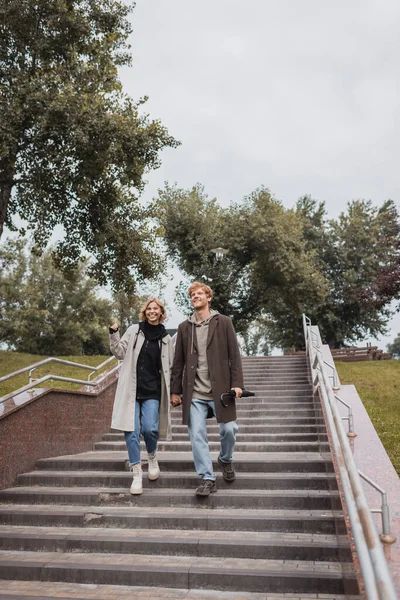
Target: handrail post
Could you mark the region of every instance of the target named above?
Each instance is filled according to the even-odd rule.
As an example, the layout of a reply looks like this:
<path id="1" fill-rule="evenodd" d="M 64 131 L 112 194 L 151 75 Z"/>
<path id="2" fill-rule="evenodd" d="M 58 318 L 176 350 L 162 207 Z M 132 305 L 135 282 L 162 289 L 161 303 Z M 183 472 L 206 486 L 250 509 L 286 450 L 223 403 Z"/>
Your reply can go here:
<path id="1" fill-rule="evenodd" d="M 380 534 L 380 538 L 383 543 L 388 544 L 392 544 L 396 541 L 396 537 L 391 534 L 390 523 L 390 514 L 389 507 L 387 501 L 387 496 L 386 491 L 377 484 L 369 477 L 360 471 L 358 471 L 360 477 L 375 489 L 381 494 L 381 508 L 370 511 L 373 512 L 378 512 L 381 514 L 382 528 L 382 534 Z"/>
<path id="2" fill-rule="evenodd" d="M 354 420 L 352 412 L 352 409 L 350 408 L 348 417 L 349 423 L 349 431 L 347 434 L 347 435 L 349 438 L 353 438 L 357 437 L 357 433 L 354 430 Z"/>
<path id="3" fill-rule="evenodd" d="M 382 495 L 382 533 L 380 536 L 381 541 L 385 544 L 392 544 L 396 541 L 396 537 L 391 534 L 390 523 L 390 512 L 389 507 L 387 503 L 387 497 L 386 492 Z"/>

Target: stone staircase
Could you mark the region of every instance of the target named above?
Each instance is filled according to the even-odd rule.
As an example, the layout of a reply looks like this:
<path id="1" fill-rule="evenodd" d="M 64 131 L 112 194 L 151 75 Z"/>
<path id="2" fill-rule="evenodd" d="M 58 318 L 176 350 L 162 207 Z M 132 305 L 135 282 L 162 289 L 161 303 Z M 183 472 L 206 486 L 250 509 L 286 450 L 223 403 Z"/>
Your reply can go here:
<path id="1" fill-rule="evenodd" d="M 233 484 L 225 483 L 216 466 L 218 492 L 207 498 L 196 498 L 193 493 L 197 483 L 186 428 L 180 424 L 180 408 L 173 411 L 173 441 L 159 443 L 159 460 L 162 473 L 157 483 L 144 479 L 144 494 L 134 497 L 129 494 L 131 475 L 126 469 L 125 444 L 121 432 L 106 433 L 92 452 L 39 460 L 36 471 L 18 476 L 17 487 L 0 491 L 0 599 L 44 597 L 81 598 L 125 598 L 123 590 L 137 598 L 152 598 L 150 588 L 157 589 L 157 598 L 285 598 L 340 598 L 356 596 L 358 590 L 325 428 L 317 402 L 313 401 L 305 356 L 243 358 L 246 387 L 256 392 L 256 397 L 237 401 L 239 430 L 235 456 L 237 479 Z M 210 420 L 209 439 L 215 463 L 219 446 L 217 424 Z M 87 584 L 95 584 L 98 596 L 92 595 Z"/>

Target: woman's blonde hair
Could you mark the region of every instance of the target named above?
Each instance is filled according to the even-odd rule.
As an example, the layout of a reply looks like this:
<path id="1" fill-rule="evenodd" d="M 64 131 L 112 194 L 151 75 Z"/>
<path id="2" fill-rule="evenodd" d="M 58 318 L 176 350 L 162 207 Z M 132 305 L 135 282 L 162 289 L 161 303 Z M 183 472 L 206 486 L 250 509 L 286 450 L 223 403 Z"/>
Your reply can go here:
<path id="1" fill-rule="evenodd" d="M 146 319 L 146 311 L 148 307 L 151 302 L 155 302 L 159 307 L 161 310 L 161 314 L 160 318 L 159 323 L 161 323 L 166 319 L 167 315 L 166 310 L 163 303 L 158 299 L 158 298 L 154 297 L 146 301 L 142 307 L 141 308 L 139 317 L 141 321 L 145 321 Z"/>

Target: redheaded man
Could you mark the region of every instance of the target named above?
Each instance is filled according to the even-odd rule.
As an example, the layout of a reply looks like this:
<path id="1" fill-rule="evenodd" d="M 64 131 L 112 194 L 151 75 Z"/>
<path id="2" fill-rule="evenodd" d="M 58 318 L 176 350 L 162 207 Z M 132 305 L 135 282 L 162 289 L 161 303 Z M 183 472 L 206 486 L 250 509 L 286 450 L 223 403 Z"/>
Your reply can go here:
<path id="1" fill-rule="evenodd" d="M 182 422 L 188 426 L 196 471 L 201 481 L 195 492 L 197 496 L 207 496 L 217 490 L 207 436 L 206 419 L 212 416 L 216 417 L 220 431 L 220 449 L 218 461 L 225 480 L 231 482 L 236 478 L 233 463 L 233 454 L 238 426 L 236 422 L 236 410 L 234 398 L 225 408 L 220 401 L 220 395 L 234 389 L 237 398 L 241 396 L 243 387 L 243 377 L 241 359 L 235 331 L 231 319 L 210 308 L 213 292 L 209 286 L 196 281 L 188 288 L 194 312 L 188 319 L 179 325 L 171 377 L 171 405 L 176 406 L 182 403 Z"/>

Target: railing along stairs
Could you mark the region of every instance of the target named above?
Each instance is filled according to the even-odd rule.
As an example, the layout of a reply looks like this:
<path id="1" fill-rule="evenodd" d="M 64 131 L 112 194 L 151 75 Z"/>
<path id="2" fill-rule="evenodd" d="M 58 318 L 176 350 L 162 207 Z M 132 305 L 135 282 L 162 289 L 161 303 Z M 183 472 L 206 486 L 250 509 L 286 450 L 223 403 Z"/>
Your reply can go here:
<path id="1" fill-rule="evenodd" d="M 311 320 L 303 314 L 303 327 L 306 346 L 306 353 L 309 359 L 312 376 L 314 393 L 319 392 L 326 417 L 328 431 L 330 435 L 332 450 L 336 464 L 352 530 L 365 589 L 365 597 L 369 600 L 396 600 L 397 596 L 381 542 L 391 543 L 396 540 L 390 533 L 390 520 L 385 491 L 357 469 L 348 437 L 355 437 L 353 418 L 351 407 L 338 396 L 338 379 L 335 366 L 324 360 L 321 337 L 317 326 L 312 326 Z M 379 538 L 362 484 L 361 478 L 370 484 L 382 494 L 382 507 L 372 512 L 381 512 L 383 533 Z M 348 417 L 342 418 L 338 409 L 337 400 L 348 408 Z M 348 420 L 349 434 L 344 431 L 343 419 Z"/>
<path id="2" fill-rule="evenodd" d="M 49 380 L 60 381 L 94 387 L 98 386 L 105 378 L 91 380 L 92 375 L 98 372 L 109 364 L 117 360 L 112 356 L 97 366 L 92 366 L 53 357 L 48 358 L 20 369 L 4 376 L 0 377 L 0 384 L 12 378 L 28 372 L 29 383 L 12 392 L 0 398 L 0 408 L 7 400 L 12 399 L 25 392 L 33 392 L 33 390 Z M 33 378 L 33 374 L 38 368 L 50 363 L 61 364 L 90 371 L 86 380 L 74 378 L 53 374 L 49 374 L 37 379 Z M 103 377 L 108 377 L 119 369 L 119 361 L 113 368 L 102 373 Z"/>

